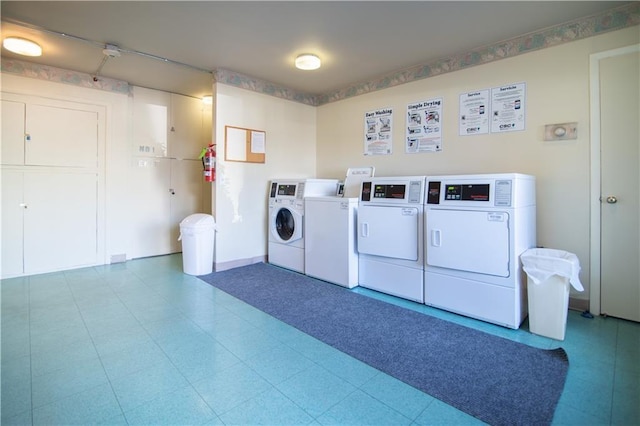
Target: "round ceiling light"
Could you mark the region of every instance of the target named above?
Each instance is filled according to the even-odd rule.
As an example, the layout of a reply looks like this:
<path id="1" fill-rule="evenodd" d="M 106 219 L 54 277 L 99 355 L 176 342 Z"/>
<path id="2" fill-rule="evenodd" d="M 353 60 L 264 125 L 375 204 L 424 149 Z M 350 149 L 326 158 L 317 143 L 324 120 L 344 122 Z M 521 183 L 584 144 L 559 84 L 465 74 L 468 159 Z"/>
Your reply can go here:
<path id="1" fill-rule="evenodd" d="M 30 40 L 18 37 L 9 37 L 3 40 L 3 47 L 10 51 L 21 55 L 30 56 L 42 56 L 42 48 L 36 43 Z"/>
<path id="2" fill-rule="evenodd" d="M 295 64 L 296 68 L 303 70 L 314 70 L 320 68 L 321 64 L 321 60 L 318 56 L 311 54 L 300 54 L 295 60 Z"/>

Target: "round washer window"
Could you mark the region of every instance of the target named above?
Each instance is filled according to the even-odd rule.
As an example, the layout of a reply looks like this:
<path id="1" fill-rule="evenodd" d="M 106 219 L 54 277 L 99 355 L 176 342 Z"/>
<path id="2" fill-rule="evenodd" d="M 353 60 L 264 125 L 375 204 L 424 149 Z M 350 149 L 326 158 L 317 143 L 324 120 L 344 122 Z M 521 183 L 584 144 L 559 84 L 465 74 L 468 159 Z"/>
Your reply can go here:
<path id="1" fill-rule="evenodd" d="M 282 240 L 287 241 L 292 237 L 295 229 L 295 223 L 292 213 L 287 209 L 280 209 L 276 216 L 276 229 L 278 234 Z"/>

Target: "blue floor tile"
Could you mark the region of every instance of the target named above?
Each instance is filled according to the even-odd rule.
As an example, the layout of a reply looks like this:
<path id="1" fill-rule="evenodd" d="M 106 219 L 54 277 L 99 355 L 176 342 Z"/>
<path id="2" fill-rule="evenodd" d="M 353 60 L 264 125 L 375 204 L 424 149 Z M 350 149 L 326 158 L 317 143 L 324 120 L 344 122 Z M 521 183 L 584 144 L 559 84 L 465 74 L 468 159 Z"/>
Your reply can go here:
<path id="1" fill-rule="evenodd" d="M 327 425 L 358 425 L 362 424 L 369 425 L 408 425 L 412 423 L 412 420 L 404 416 L 397 411 L 361 391 L 357 390 L 333 406 L 317 419 L 320 424 Z"/>
<path id="2" fill-rule="evenodd" d="M 172 393 L 188 385 L 187 381 L 169 361 L 148 366 L 147 368 L 117 379 L 111 380 L 111 384 L 121 407 L 125 413 L 137 408 L 158 398 L 163 395 Z"/>
<path id="3" fill-rule="evenodd" d="M 416 424 L 425 426 L 430 425 L 463 425 L 467 426 L 476 425 L 483 425 L 483 422 L 461 411 L 438 400 L 434 400 L 419 416 L 416 420 Z"/>
<path id="4" fill-rule="evenodd" d="M 379 373 L 360 388 L 363 391 L 384 404 L 393 408 L 409 419 L 415 420 L 424 410 L 428 406 L 433 402 L 434 398 L 394 378 L 383 373 Z"/>
<path id="5" fill-rule="evenodd" d="M 196 390 L 213 410 L 216 414 L 221 415 L 236 407 L 254 397 L 272 388 L 272 386 L 255 372 L 245 365 L 240 363 L 232 366 L 194 383 L 193 386 Z"/>
<path id="6" fill-rule="evenodd" d="M 107 421 L 112 418 L 122 414 L 120 407 L 111 388 L 108 384 L 98 386 L 55 401 L 55 402 L 33 409 L 33 425 L 80 425 L 95 424 Z"/>
<path id="7" fill-rule="evenodd" d="M 312 416 L 316 418 L 349 395 L 357 390 L 353 385 L 318 366 L 316 366 L 300 373 L 277 385 L 277 389 Z"/>
<path id="8" fill-rule="evenodd" d="M 190 386 L 172 392 L 163 394 L 149 402 L 137 408 L 125 413 L 126 420 L 129 426 L 138 425 L 200 425 L 214 420 L 217 416 L 194 389 Z"/>
<path id="9" fill-rule="evenodd" d="M 220 416 L 221 420 L 227 425 L 306 425 L 312 422 L 314 419 L 298 406 L 275 389 L 270 389 L 243 403 Z"/>
<path id="10" fill-rule="evenodd" d="M 181 254 L 128 261 L 129 262 L 0 281 L 2 425 L 62 424 L 153 425 L 192 424 L 416 424 L 481 424 L 476 419 L 373 368 L 183 272 Z M 640 324 L 608 317 L 584 318 L 579 312 L 569 311 L 564 342 L 529 333 L 527 321 L 516 331 L 369 290 L 355 287 L 354 292 L 535 347 L 548 349 L 562 347 L 567 351 L 570 365 L 567 380 L 553 420 L 553 425 L 616 425 L 637 424 L 640 417 Z"/>
<path id="11" fill-rule="evenodd" d="M 100 385 L 108 383 L 108 380 L 101 363 L 98 358 L 91 359 L 70 364 L 64 369 L 54 371 L 45 375 L 32 377 L 32 402 L 34 409 L 78 393 L 91 389 Z"/>

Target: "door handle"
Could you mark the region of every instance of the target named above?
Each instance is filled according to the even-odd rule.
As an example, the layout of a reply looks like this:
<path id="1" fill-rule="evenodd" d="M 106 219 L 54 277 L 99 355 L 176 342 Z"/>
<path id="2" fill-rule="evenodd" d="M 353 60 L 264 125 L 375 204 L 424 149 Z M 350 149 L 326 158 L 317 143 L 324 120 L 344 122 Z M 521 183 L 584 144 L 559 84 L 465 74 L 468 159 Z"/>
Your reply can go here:
<path id="1" fill-rule="evenodd" d="M 363 223 L 362 226 L 362 237 L 368 237 L 369 235 L 369 228 L 368 223 Z"/>
<path id="2" fill-rule="evenodd" d="M 25 209 L 29 208 L 27 207 L 29 206 L 25 203 L 20 203 L 19 206 Z"/>
<path id="3" fill-rule="evenodd" d="M 613 196 L 609 196 L 606 198 L 606 202 L 610 204 L 614 204 L 618 202 L 617 197 Z"/>
<path id="4" fill-rule="evenodd" d="M 435 247 L 440 247 L 441 245 L 441 231 L 436 229 L 433 229 L 431 233 L 431 245 Z"/>

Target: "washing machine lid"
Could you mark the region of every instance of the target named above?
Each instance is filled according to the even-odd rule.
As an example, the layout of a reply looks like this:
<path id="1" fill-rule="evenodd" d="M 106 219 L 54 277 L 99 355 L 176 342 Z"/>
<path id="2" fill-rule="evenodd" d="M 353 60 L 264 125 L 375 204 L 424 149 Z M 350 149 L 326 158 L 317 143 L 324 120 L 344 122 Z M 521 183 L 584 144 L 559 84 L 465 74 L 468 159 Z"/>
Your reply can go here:
<path id="1" fill-rule="evenodd" d="M 372 167 L 353 167 L 348 169 L 347 172 L 344 183 L 344 187 L 342 196 L 346 198 L 358 197 L 359 195 L 362 181 L 366 179 L 374 176 L 375 172 L 375 167 L 371 166 Z"/>
<path id="2" fill-rule="evenodd" d="M 281 206 L 273 211 L 270 217 L 270 232 L 275 241 L 282 243 L 291 243 L 301 239 L 303 235 L 303 217 L 301 213 L 294 208 L 287 206 Z"/>

